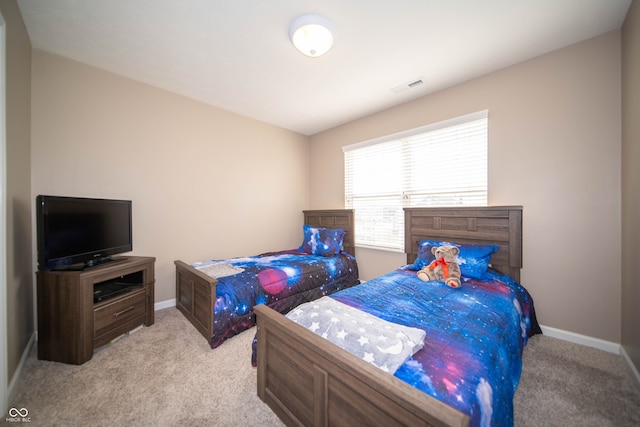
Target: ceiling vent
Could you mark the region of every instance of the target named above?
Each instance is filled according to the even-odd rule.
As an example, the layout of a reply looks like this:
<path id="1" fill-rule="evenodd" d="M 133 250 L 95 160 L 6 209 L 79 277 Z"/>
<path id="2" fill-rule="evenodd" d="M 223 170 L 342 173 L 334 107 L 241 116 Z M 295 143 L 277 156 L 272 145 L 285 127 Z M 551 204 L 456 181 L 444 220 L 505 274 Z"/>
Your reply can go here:
<path id="1" fill-rule="evenodd" d="M 420 77 L 393 88 L 390 90 L 396 93 L 401 93 L 410 89 L 413 89 L 424 84 L 424 77 Z"/>

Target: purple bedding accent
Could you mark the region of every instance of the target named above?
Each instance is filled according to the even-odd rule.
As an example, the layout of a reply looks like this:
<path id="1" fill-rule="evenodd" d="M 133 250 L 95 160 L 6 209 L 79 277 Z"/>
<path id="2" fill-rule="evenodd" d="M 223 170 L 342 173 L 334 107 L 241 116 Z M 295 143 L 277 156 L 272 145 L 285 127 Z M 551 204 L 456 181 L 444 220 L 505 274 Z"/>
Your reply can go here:
<path id="1" fill-rule="evenodd" d="M 229 338 L 255 325 L 255 315 L 252 308 L 258 304 L 266 304 L 277 312 L 286 313 L 298 305 L 358 284 L 358 269 L 354 256 L 344 252 L 331 257 L 312 255 L 294 250 L 289 250 L 248 257 L 225 259 L 224 263 L 243 269 L 240 273 L 218 278 L 214 311 L 214 334 L 210 342 L 212 348 L 216 348 Z M 202 268 L 220 261 L 219 259 L 192 264 L 193 268 Z"/>
<path id="2" fill-rule="evenodd" d="M 535 316 L 533 301 L 527 290 L 512 278 L 490 269 L 483 280 L 464 278 L 460 289 L 453 289 L 439 282 L 424 282 L 417 278 L 415 271 L 404 267 L 358 286 L 335 293 L 331 297 L 343 303 L 394 323 L 422 329 L 426 332 L 423 347 L 395 372 L 396 377 L 453 407 L 469 415 L 473 426 L 513 426 L 513 399 L 521 374 L 523 349 L 531 335 L 541 332 Z"/>

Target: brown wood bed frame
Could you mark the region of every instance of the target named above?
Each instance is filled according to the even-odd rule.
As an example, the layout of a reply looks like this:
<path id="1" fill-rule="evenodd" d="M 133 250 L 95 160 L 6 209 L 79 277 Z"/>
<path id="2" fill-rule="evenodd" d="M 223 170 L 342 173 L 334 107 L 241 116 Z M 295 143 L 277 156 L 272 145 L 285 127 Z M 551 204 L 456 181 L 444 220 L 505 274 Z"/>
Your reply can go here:
<path id="1" fill-rule="evenodd" d="M 174 261 L 176 269 L 176 306 L 183 314 L 205 338 L 209 342 L 213 336 L 214 308 L 216 293 L 217 279 L 207 275 L 201 272 L 181 260 Z M 337 209 L 333 210 L 304 210 L 304 224 L 320 227 L 333 228 L 342 228 L 346 232 L 343 245 L 343 250 L 355 256 L 354 210 L 350 209 Z"/>
<path id="2" fill-rule="evenodd" d="M 396 425 L 417 426 L 433 425 L 466 426 L 470 423 L 468 416 L 386 373 L 263 305 L 255 306 L 258 333 L 257 374 L 257 394 L 279 417 L 287 426 L 392 426 Z M 522 263 L 522 206 L 503 207 L 413 208 L 405 209 L 405 244 L 408 263 L 412 263 L 417 256 L 419 240 L 434 239 L 466 243 L 492 244 L 500 246 L 500 250 L 492 257 L 492 267 L 519 280 Z"/>

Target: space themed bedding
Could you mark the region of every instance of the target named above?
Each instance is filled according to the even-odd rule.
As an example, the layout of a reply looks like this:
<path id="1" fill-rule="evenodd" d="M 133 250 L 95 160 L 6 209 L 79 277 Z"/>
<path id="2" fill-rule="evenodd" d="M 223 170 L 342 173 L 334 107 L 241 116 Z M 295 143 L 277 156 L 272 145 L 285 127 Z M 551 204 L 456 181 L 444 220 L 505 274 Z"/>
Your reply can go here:
<path id="1" fill-rule="evenodd" d="M 394 376 L 469 416 L 472 425 L 481 426 L 496 425 L 513 426 L 513 397 L 519 382 L 522 366 L 521 357 L 529 336 L 541 332 L 535 317 L 533 302 L 527 290 L 512 278 L 489 268 L 482 279 L 464 278 L 460 288 L 454 289 L 436 281 L 426 282 L 419 280 L 411 266 L 406 266 L 385 275 L 331 295 L 331 299 L 373 315 L 388 322 L 422 330 L 425 334 L 424 340 L 414 354 L 408 357 L 395 372 Z M 317 322 L 310 330 L 327 331 L 342 340 L 351 338 L 357 342 L 368 343 L 372 340 L 363 334 L 348 332 L 340 326 L 346 320 L 334 314 L 330 320 L 330 328 Z M 397 346 L 390 337 L 377 347 L 382 356 Z M 365 354 L 364 360 L 380 367 L 376 362 L 379 355 L 372 351 Z M 297 310 L 313 303 L 301 305 Z"/>
<path id="2" fill-rule="evenodd" d="M 190 265 L 196 269 L 217 278 L 216 294 L 214 306 L 213 335 L 210 342 L 212 348 L 216 348 L 229 338 L 255 325 L 255 316 L 252 308 L 258 304 L 264 304 L 281 313 L 285 313 L 298 305 L 358 284 L 358 268 L 354 257 L 346 252 L 316 255 L 296 249 L 269 253 L 256 256 L 199 262 Z"/>

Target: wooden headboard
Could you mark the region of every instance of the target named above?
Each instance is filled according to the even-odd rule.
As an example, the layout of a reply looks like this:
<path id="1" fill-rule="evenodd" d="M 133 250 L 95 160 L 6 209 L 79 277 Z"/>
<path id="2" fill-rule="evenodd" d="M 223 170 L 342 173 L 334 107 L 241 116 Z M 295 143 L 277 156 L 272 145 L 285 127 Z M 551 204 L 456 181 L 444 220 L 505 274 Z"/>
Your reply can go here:
<path id="1" fill-rule="evenodd" d="M 520 281 L 520 271 L 522 267 L 522 206 L 491 206 L 485 207 L 405 208 L 405 251 L 407 255 L 407 263 L 413 263 L 418 256 L 418 242 L 427 239 L 449 241 L 457 243 L 491 244 L 500 246 L 500 250 L 492 255 L 491 266 L 501 272 L 507 274 Z"/>
<path id="2" fill-rule="evenodd" d="M 343 244 L 343 250 L 351 255 L 355 256 L 355 236 L 354 213 L 354 209 L 336 209 L 332 210 L 304 210 L 304 224 L 316 227 L 333 228 L 341 228 L 345 230 L 345 236 Z"/>

